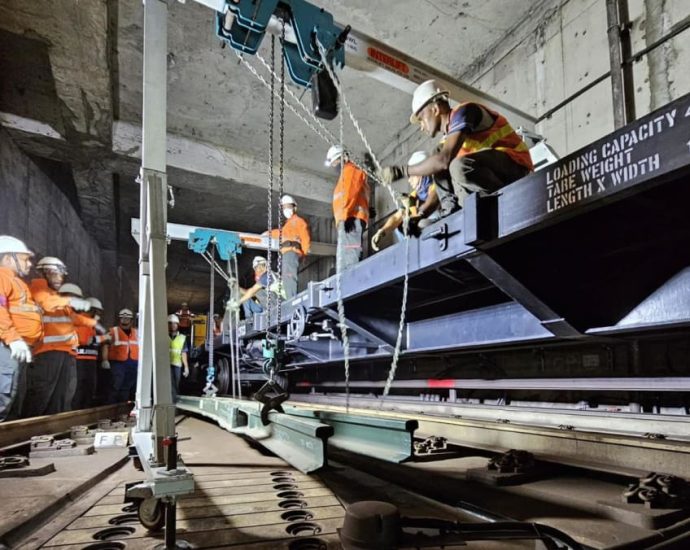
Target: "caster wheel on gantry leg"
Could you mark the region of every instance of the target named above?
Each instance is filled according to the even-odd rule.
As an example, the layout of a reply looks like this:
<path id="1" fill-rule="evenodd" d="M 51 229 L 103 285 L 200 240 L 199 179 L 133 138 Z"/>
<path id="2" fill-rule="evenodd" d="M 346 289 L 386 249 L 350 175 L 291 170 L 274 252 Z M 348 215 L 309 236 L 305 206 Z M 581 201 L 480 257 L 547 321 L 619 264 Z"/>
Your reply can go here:
<path id="1" fill-rule="evenodd" d="M 144 527 L 150 531 L 155 532 L 161 531 L 165 524 L 165 508 L 163 502 L 160 500 L 152 497 L 140 501 L 137 512 L 139 521 Z"/>

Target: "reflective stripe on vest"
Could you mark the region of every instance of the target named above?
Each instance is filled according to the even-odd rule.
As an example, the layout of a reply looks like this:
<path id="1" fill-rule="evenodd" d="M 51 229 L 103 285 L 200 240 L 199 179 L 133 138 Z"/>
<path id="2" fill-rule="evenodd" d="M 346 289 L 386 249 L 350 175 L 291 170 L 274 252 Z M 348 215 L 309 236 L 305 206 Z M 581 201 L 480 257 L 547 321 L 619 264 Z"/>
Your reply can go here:
<path id="1" fill-rule="evenodd" d="M 30 305 L 18 305 L 9 307 L 9 313 L 41 313 L 41 309 L 35 305 Z"/>
<path id="2" fill-rule="evenodd" d="M 180 367 L 182 364 L 182 355 L 185 342 L 186 338 L 184 334 L 178 334 L 176 337 L 170 340 L 170 361 L 171 365 Z"/>
<path id="3" fill-rule="evenodd" d="M 492 116 L 495 122 L 486 130 L 471 133 L 466 136 L 457 156 L 461 157 L 483 150 L 492 149 L 506 153 L 515 162 L 533 171 L 533 165 L 527 145 L 514 130 L 505 117 L 494 111 L 482 105 L 477 104 Z M 463 103 L 454 110 L 457 110 L 468 103 Z"/>
<path id="4" fill-rule="evenodd" d="M 44 324 L 55 323 L 72 323 L 72 318 L 67 316 L 60 317 L 58 316 L 47 316 L 43 315 L 42 320 Z"/>
<path id="5" fill-rule="evenodd" d="M 76 338 L 74 333 L 70 333 L 68 334 L 61 335 L 43 336 L 43 343 L 49 343 L 68 342 Z"/>

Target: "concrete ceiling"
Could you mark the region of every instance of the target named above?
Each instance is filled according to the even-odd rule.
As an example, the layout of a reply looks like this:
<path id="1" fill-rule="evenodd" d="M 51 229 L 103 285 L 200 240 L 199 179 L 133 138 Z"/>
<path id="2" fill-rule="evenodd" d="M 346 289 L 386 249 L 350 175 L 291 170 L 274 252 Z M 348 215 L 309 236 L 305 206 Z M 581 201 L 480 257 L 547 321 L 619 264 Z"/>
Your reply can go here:
<path id="1" fill-rule="evenodd" d="M 25 151 L 61 162 L 72 169 L 84 221 L 104 249 L 119 251 L 120 264 L 136 272 L 136 248 L 127 233 L 127 218 L 135 213 L 139 190 L 133 180 L 138 170 L 141 113 L 143 8 L 137 0 L 62 0 L 58 5 L 48 0 L 0 0 L 0 121 Z M 168 28 L 168 115 L 169 183 L 176 188 L 177 206 L 170 213 L 170 221 L 257 232 L 265 229 L 265 200 L 268 175 L 268 91 L 214 35 L 211 11 L 192 1 L 181 3 L 170 0 Z M 392 0 L 373 2 L 366 0 L 312 0 L 334 14 L 335 19 L 457 78 L 466 72 L 536 8 L 534 3 L 521 0 Z M 299 198 L 302 212 L 317 218 L 327 218 L 334 175 L 322 166 L 327 144 L 288 111 L 285 116 L 285 189 Z M 346 67 L 342 75 L 348 99 L 376 153 L 392 150 L 399 140 L 410 137 L 407 117 L 411 97 Z M 188 259 L 184 250 L 174 250 L 169 263 L 171 302 L 189 298 L 204 308 L 204 296 L 193 293 L 194 285 L 207 285 L 207 275 L 192 275 L 207 265 L 197 258 Z M 365 150 L 348 122 L 345 126 L 345 140 L 356 154 Z M 325 123 L 333 134 L 339 134 L 338 120 Z M 267 58 L 268 39 L 260 52 Z"/>

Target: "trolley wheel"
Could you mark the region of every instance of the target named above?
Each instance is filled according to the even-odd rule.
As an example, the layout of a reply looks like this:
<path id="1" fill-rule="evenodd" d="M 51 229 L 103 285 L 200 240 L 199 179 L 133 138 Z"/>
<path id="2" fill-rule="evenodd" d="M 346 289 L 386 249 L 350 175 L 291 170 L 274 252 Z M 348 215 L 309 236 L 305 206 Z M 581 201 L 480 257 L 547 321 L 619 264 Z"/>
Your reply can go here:
<path id="1" fill-rule="evenodd" d="M 218 388 L 218 393 L 222 395 L 227 395 L 230 390 L 231 380 L 230 365 L 228 359 L 221 356 L 216 359 L 216 377 Z"/>
<path id="2" fill-rule="evenodd" d="M 161 500 L 156 498 L 150 497 L 152 498 L 142 499 L 139 503 L 137 512 L 139 521 L 144 527 L 150 531 L 156 532 L 163 529 L 165 522 L 165 509 Z"/>

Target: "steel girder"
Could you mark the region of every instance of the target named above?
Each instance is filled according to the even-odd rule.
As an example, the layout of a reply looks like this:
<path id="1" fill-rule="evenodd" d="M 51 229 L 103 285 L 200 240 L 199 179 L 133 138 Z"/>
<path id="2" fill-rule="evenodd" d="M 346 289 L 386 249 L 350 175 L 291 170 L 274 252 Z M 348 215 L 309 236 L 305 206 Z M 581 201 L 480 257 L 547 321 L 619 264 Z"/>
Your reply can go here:
<path id="1" fill-rule="evenodd" d="M 350 356 L 353 360 L 391 357 L 400 313 L 401 281 L 408 272 L 410 287 L 402 354 L 468 350 L 550 341 L 568 342 L 690 325 L 690 269 L 686 256 L 677 252 L 690 248 L 690 234 L 684 206 L 690 199 L 690 190 L 683 182 L 690 170 L 690 94 L 548 167 L 510 185 L 494 196 L 469 196 L 463 210 L 435 223 L 409 242 L 408 255 L 403 244 L 390 247 L 350 268 L 340 281 L 351 345 Z M 308 289 L 283 304 L 281 322 L 287 325 L 297 315 L 302 321 L 293 323 L 289 343 L 292 365 L 312 365 L 343 360 L 336 315 L 337 295 L 334 276 L 322 281 L 309 283 Z M 267 314 L 261 314 L 242 326 L 239 333 L 246 343 L 260 338 L 267 325 Z"/>

